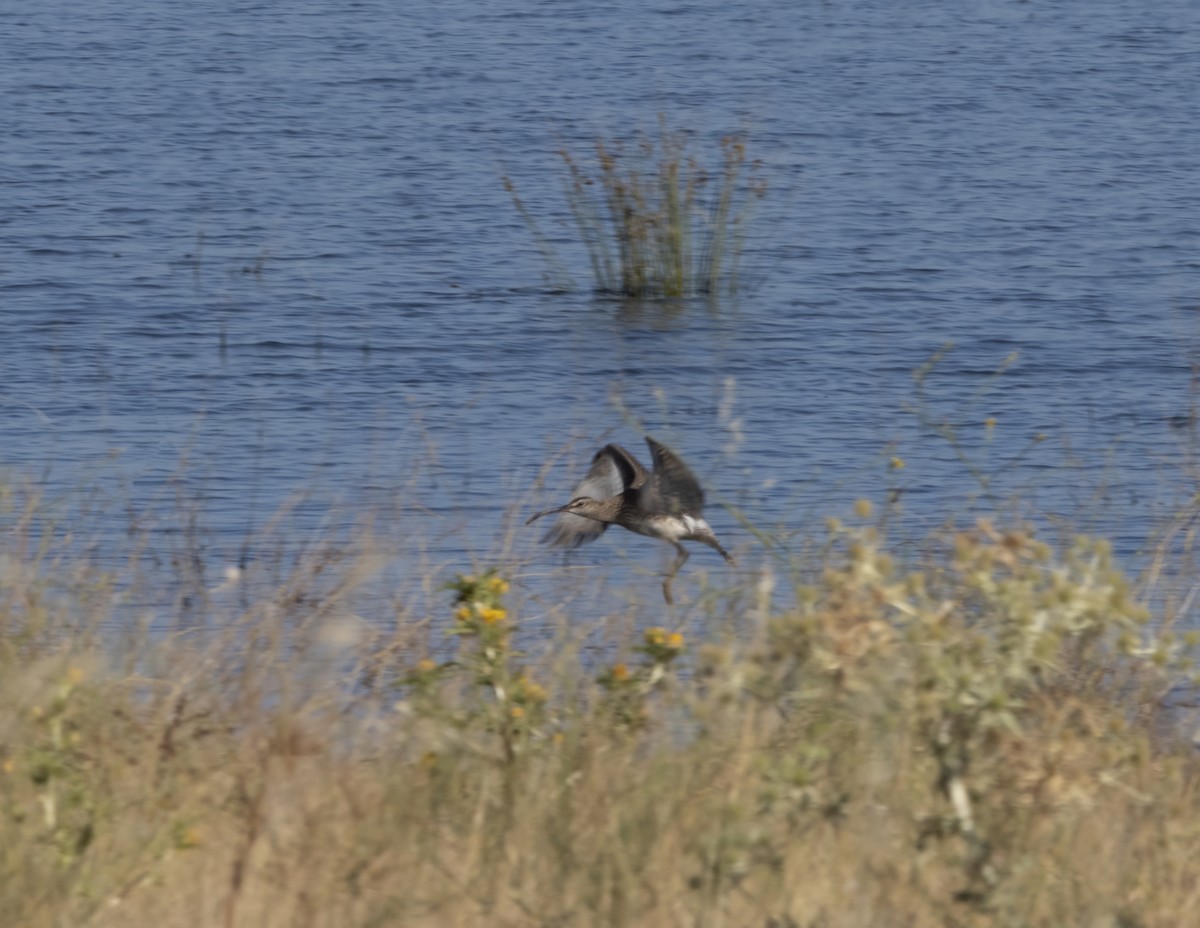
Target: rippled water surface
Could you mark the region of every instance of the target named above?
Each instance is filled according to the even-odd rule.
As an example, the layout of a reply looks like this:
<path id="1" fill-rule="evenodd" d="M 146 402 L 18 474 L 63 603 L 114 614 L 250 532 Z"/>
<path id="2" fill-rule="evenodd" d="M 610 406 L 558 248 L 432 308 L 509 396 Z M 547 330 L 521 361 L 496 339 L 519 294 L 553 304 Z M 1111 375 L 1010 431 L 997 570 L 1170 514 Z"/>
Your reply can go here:
<path id="1" fill-rule="evenodd" d="M 293 531 L 317 533 L 367 514 L 406 537 L 433 563 L 462 567 L 496 549 L 508 514 L 561 500 L 598 441 L 616 439 L 641 452 L 633 420 L 683 454 L 710 487 L 710 504 L 733 503 L 757 524 L 801 539 L 855 498 L 901 490 L 906 516 L 919 526 L 942 522 L 979 496 L 978 467 L 1001 501 L 1016 493 L 1048 513 L 1093 520 L 1132 555 L 1162 509 L 1184 490 L 1193 365 L 1199 358 L 1200 242 L 1198 5 L 1189 0 L 1064 2 L 632 3 L 157 3 L 100 1 L 0 10 L 4 122 L 0 219 L 0 464 L 10 481 L 34 480 L 52 496 L 86 486 L 116 505 L 110 519 L 199 497 L 217 558 L 228 558 L 289 499 Z M 693 135 L 693 151 L 715 167 L 718 137 L 742 129 L 771 187 L 753 222 L 745 263 L 754 286 L 729 301 L 662 306 L 592 298 L 585 252 L 573 239 L 556 151 L 653 128 L 658 113 Z M 579 283 L 567 294 L 543 286 L 544 262 L 500 183 L 509 175 Z M 651 542 L 613 533 L 577 562 L 632 573 L 620 557 L 655 565 Z M 747 565 L 761 561 L 761 548 L 729 511 L 711 504 L 711 522 Z M 558 560 L 532 550 L 533 529 L 517 534 L 517 552 L 550 572 Z M 953 341 L 917 394 L 912 372 Z M 543 460 L 558 453 L 545 490 L 534 489 Z M 931 425 L 944 419 L 956 428 L 957 447 Z M 688 568 L 721 572 L 701 550 Z"/>

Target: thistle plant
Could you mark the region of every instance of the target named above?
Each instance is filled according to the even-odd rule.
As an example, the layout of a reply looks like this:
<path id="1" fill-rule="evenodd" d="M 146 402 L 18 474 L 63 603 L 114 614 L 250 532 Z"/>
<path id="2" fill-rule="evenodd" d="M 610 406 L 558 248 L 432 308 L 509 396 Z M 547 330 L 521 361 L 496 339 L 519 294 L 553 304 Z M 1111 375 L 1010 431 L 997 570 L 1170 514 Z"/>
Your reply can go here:
<path id="1" fill-rule="evenodd" d="M 651 627 L 645 631 L 642 644 L 634 648 L 634 652 L 643 655 L 643 661 L 634 668 L 623 662 L 614 664 L 603 671 L 595 680 L 606 693 L 603 705 L 609 717 L 620 725 L 634 730 L 642 728 L 649 722 L 647 699 L 652 692 L 663 684 L 668 675 L 671 664 L 683 653 L 685 645 L 684 636 L 679 632 L 669 632 L 661 627 Z"/>
<path id="2" fill-rule="evenodd" d="M 540 721 L 547 694 L 528 669 L 515 664 L 511 639 L 516 628 L 502 599 L 511 585 L 492 568 L 479 575 L 458 575 L 446 587 L 454 592 L 454 624 L 449 632 L 465 642 L 458 660 L 439 665 L 428 659 L 419 662 L 406 681 L 418 689 L 425 688 L 454 669 L 467 668 L 475 687 L 489 693 L 491 698 L 480 710 L 492 720 L 493 727 L 501 733 L 507 756 L 515 750 L 514 736 L 529 734 Z"/>
<path id="3" fill-rule="evenodd" d="M 78 667 L 69 667 L 58 681 L 47 704 L 33 707 L 29 715 L 40 735 L 24 757 L 21 768 L 35 787 L 46 837 L 54 847 L 62 866 L 73 864 L 92 842 L 97 821 L 99 800 L 89 787 L 86 752 L 80 748 L 78 690 L 85 680 L 85 673 Z M 4 773 L 17 773 L 17 764 L 9 762 Z"/>

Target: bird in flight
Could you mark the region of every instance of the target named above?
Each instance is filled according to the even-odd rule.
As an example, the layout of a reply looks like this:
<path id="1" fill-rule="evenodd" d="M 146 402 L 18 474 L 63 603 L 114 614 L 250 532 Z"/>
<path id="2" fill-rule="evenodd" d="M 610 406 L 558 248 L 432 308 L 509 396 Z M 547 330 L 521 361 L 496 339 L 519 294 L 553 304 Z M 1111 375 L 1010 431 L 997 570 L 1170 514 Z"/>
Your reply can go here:
<path id="1" fill-rule="evenodd" d="M 560 517 L 543 538 L 543 542 L 562 547 L 575 547 L 598 538 L 610 524 L 616 524 L 636 533 L 664 540 L 674 546 L 679 555 L 662 583 L 665 602 L 673 604 L 670 582 L 690 556 L 680 541 L 696 541 L 713 548 L 731 565 L 735 563 L 701 515 L 704 502 L 703 491 L 693 473 L 675 453 L 648 436 L 654 471 L 648 472 L 632 454 L 618 444 L 607 444 L 596 453 L 588 473 L 575 489 L 573 497 L 566 505 L 536 513 L 526 521 L 527 525 L 544 516 L 557 513 Z"/>

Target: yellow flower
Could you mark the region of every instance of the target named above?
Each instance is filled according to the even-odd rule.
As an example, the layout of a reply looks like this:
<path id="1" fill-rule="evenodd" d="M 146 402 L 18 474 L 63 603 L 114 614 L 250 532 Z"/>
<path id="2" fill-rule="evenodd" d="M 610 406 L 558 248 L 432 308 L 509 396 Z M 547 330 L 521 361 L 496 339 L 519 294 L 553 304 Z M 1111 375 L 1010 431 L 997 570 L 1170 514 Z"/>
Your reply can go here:
<path id="1" fill-rule="evenodd" d="M 611 678 L 617 682 L 624 682 L 629 678 L 630 674 L 628 667 L 623 663 L 616 663 L 611 670 Z"/>
<path id="2" fill-rule="evenodd" d="M 995 417 L 989 417 L 984 422 L 985 426 L 989 431 L 994 429 L 996 425 L 996 421 Z"/>
<path id="3" fill-rule="evenodd" d="M 684 636 L 678 632 L 674 632 L 667 637 L 666 646 L 674 650 L 681 650 L 684 645 Z"/>
<path id="4" fill-rule="evenodd" d="M 645 631 L 644 636 L 648 645 L 655 646 L 661 646 L 665 641 L 666 637 L 666 633 L 664 629 L 660 627 L 651 627 Z"/>
<path id="5" fill-rule="evenodd" d="M 457 609 L 455 613 L 455 617 L 458 621 L 463 622 L 469 621 L 473 615 L 472 607 L 464 604 Z"/>
<path id="6" fill-rule="evenodd" d="M 538 683 L 534 683 L 529 677 L 528 672 L 522 671 L 521 676 L 517 678 L 514 693 L 517 699 L 523 702 L 546 702 L 546 690 Z"/>
<path id="7" fill-rule="evenodd" d="M 542 686 L 532 681 L 529 681 L 523 684 L 523 695 L 528 701 L 537 703 L 544 702 L 547 697 L 547 692 Z"/>
<path id="8" fill-rule="evenodd" d="M 513 706 L 510 710 L 511 717 L 515 719 L 519 719 L 523 717 L 525 713 L 525 711 L 522 707 L 518 706 Z"/>
<path id="9" fill-rule="evenodd" d="M 486 606 L 479 609 L 479 615 L 483 622 L 487 624 L 494 624 L 504 620 L 507 616 L 507 612 L 503 608 Z"/>
<path id="10" fill-rule="evenodd" d="M 498 595 L 502 595 L 508 592 L 510 587 L 508 581 L 501 577 L 492 577 L 489 581 L 489 589 Z"/>
<path id="11" fill-rule="evenodd" d="M 433 660 L 427 658 L 417 662 L 416 669 L 419 673 L 426 674 L 432 672 L 437 666 Z"/>
<path id="12" fill-rule="evenodd" d="M 860 498 L 855 502 L 854 507 L 856 515 L 860 518 L 868 518 L 872 512 L 872 504 L 870 500 L 864 498 Z"/>
<path id="13" fill-rule="evenodd" d="M 898 456 L 893 456 L 888 463 L 891 470 L 900 470 L 905 467 L 905 463 L 903 459 Z"/>

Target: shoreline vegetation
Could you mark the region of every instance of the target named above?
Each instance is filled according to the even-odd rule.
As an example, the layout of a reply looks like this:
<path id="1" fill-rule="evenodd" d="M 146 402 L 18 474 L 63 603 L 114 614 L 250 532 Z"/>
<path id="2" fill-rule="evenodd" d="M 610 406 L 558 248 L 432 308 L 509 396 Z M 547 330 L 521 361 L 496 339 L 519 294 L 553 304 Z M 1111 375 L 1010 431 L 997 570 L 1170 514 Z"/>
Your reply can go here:
<path id="1" fill-rule="evenodd" d="M 1083 537 L 1050 546 L 1027 525 L 981 520 L 930 536 L 918 555 L 897 553 L 868 501 L 828 523 L 812 564 L 796 565 L 794 602 L 773 605 L 766 575 L 748 574 L 683 605 L 707 615 L 701 631 L 675 624 L 660 603 L 643 603 L 597 658 L 563 604 L 523 595 L 521 567 L 504 564 L 428 584 L 438 608 L 349 631 L 355 594 L 386 560 L 368 536 L 307 551 L 267 589 L 229 574 L 230 598 L 200 597 L 190 604 L 210 634 L 168 633 L 112 620 L 129 580 L 73 546 L 62 528 L 42 523 L 37 503 L 4 493 L 0 555 L 0 925 L 43 926 L 756 926 L 764 928 L 879 926 L 1173 926 L 1200 923 L 1200 768 L 1185 723 L 1193 700 L 1195 635 L 1173 627 L 1188 602 L 1165 595 L 1165 554 L 1136 585 L 1115 566 L 1107 541 Z M 538 655 L 526 629 L 549 622 L 553 644 Z M 1191 536 L 1193 512 L 1182 514 L 1173 537 Z"/>
<path id="2" fill-rule="evenodd" d="M 688 133 L 671 129 L 661 115 L 657 135 L 643 132 L 635 141 L 596 139 L 593 159 L 584 159 L 564 147 L 556 153 L 565 167 L 564 194 L 576 234 L 587 252 L 595 293 L 629 298 L 674 299 L 696 296 L 716 297 L 735 294 L 742 288 L 741 263 L 749 222 L 757 202 L 767 194 L 761 162 L 748 162 L 746 140 L 740 133 L 720 138 L 720 167 L 708 170 L 690 150 Z M 573 290 L 571 275 L 508 175 L 500 180 L 545 261 L 547 282 L 553 289 Z"/>

